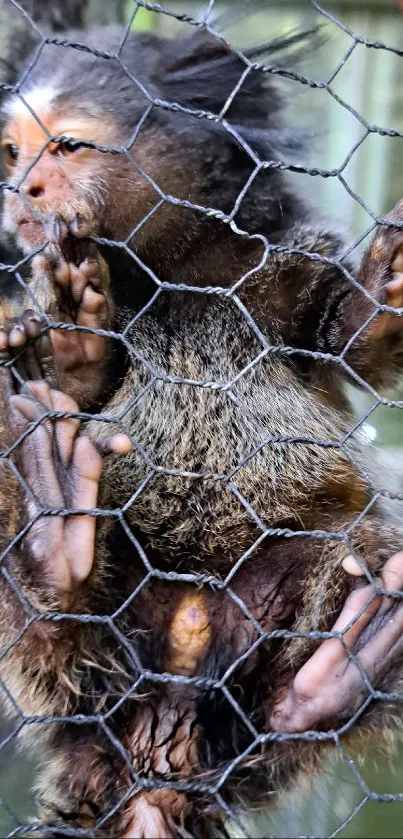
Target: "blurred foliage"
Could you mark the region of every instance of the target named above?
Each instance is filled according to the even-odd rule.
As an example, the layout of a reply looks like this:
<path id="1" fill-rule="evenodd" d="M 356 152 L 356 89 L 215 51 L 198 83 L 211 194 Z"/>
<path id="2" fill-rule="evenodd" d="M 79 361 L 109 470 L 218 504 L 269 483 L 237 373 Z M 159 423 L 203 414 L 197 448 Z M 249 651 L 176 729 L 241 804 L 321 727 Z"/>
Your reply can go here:
<path id="1" fill-rule="evenodd" d="M 155 15 L 153 12 L 143 8 L 138 8 L 134 17 L 131 29 L 138 31 L 149 31 L 155 29 Z M 133 12 L 133 4 L 132 0 L 127 3 L 127 16 L 129 19 Z"/>

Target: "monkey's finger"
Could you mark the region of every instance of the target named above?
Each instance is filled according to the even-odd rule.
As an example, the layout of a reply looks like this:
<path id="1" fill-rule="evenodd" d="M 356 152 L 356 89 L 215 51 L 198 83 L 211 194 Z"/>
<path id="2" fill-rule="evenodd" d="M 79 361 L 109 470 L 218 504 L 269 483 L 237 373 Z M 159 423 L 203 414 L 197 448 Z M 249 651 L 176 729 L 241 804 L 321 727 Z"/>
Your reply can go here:
<path id="1" fill-rule="evenodd" d="M 22 466 L 22 473 L 26 482 L 41 509 L 64 506 L 64 500 L 53 456 L 53 436 L 48 427 L 41 423 L 30 431 L 24 439 L 19 450 L 19 456 Z M 40 416 L 40 406 L 28 395 L 15 395 L 10 398 L 10 406 L 16 431 L 20 434 L 29 430 L 29 424 Z M 31 514 L 36 514 L 37 506 L 32 507 L 32 500 L 28 502 Z"/>
<path id="2" fill-rule="evenodd" d="M 340 615 L 332 628 L 332 632 L 342 633 L 343 643 L 337 638 L 332 638 L 324 641 L 305 665 L 296 676 L 297 686 L 303 692 L 314 692 L 321 686 L 322 682 L 335 666 L 340 665 L 343 670 L 349 661 L 344 645 L 351 649 L 363 631 L 377 612 L 381 601 L 380 596 L 374 597 L 375 590 L 374 586 L 366 586 L 353 592 L 349 595 Z"/>
<path id="3" fill-rule="evenodd" d="M 78 318 L 78 325 L 85 326 L 95 329 L 97 324 L 99 327 L 99 315 L 105 305 L 105 300 L 104 296 L 96 291 L 88 284 L 84 291 L 84 292 Z M 97 317 L 92 317 L 94 315 Z"/>
<path id="4" fill-rule="evenodd" d="M 0 388 L 4 406 L 11 406 L 11 398 L 15 393 L 14 383 L 12 374 L 9 368 L 2 365 L 0 365 Z M 14 419 L 11 410 L 8 410 L 2 420 L 2 433 L 0 446 L 3 448 L 8 448 L 18 435 L 18 431 L 15 427 Z"/>
<path id="5" fill-rule="evenodd" d="M 27 397 L 31 397 L 32 404 L 36 406 L 37 415 L 33 418 L 36 419 L 40 416 L 45 414 L 47 411 L 52 410 L 51 389 L 48 383 L 43 380 L 38 381 L 27 381 L 24 386 L 22 396 Z"/>
<path id="6" fill-rule="evenodd" d="M 31 309 L 26 309 L 22 315 L 14 318 L 6 322 L 5 326 L 2 327 L 2 340 L 6 342 L 8 346 L 17 349 L 23 346 L 26 342 L 28 338 L 35 338 L 40 334 L 41 328 L 41 320 L 37 314 Z M 5 330 L 6 335 L 3 334 Z"/>
<path id="7" fill-rule="evenodd" d="M 54 424 L 54 430 L 58 452 L 62 462 L 65 466 L 69 465 L 73 454 L 74 443 L 80 424 L 80 420 L 75 417 L 68 417 L 66 418 L 58 418 Z M 51 390 L 52 407 L 57 411 L 69 413 L 76 413 L 79 409 L 77 403 L 70 397 L 58 390 Z"/>
<path id="8" fill-rule="evenodd" d="M 342 562 L 342 566 L 347 573 L 351 575 L 356 577 L 360 577 L 364 576 L 364 571 L 361 567 L 356 559 L 353 555 L 348 555 Z"/>
<path id="9" fill-rule="evenodd" d="M 65 288 L 69 287 L 70 279 L 70 265 L 61 253 L 60 257 L 55 266 L 54 271 L 54 277 L 55 281 L 60 287 Z"/>
<path id="10" fill-rule="evenodd" d="M 21 347 L 26 343 L 27 337 L 24 324 L 21 318 L 15 318 L 13 322 L 9 325 L 8 340 L 9 346 L 16 349 Z"/>
<path id="11" fill-rule="evenodd" d="M 403 305 L 403 272 L 397 271 L 392 274 L 392 279 L 386 283 L 384 290 L 385 296 L 385 303 L 389 306 L 397 310 L 396 314 L 385 311 L 380 313 L 373 323 L 372 331 L 376 338 L 381 338 L 388 334 L 392 334 L 403 329 L 403 318 L 401 312 Z M 403 257 L 399 256 L 392 265 L 400 264 L 400 261 Z"/>
<path id="12" fill-rule="evenodd" d="M 64 523 L 61 517 L 40 516 L 34 523 L 32 527 L 24 539 L 24 547 L 31 559 L 36 564 L 41 567 L 42 575 L 54 584 L 59 594 L 71 591 L 72 582 L 69 567 L 65 557 L 64 532 Z"/>
<path id="13" fill-rule="evenodd" d="M 75 237 L 80 238 L 84 238 L 90 235 L 92 226 L 90 221 L 80 213 L 77 213 L 69 224 L 69 230 Z"/>
<path id="14" fill-rule="evenodd" d="M 102 328 L 103 324 L 102 316 L 105 309 L 105 299 L 103 295 L 96 292 L 89 284 L 85 289 L 77 320 L 78 325 L 94 329 Z M 83 345 L 87 362 L 94 362 L 102 360 L 105 356 L 106 340 L 104 336 L 91 333 L 82 335 Z"/>
<path id="15" fill-rule="evenodd" d="M 40 317 L 34 310 L 30 309 L 26 309 L 23 313 L 22 317 L 22 321 L 24 326 L 27 337 L 31 339 L 39 337 L 42 327 L 42 321 Z"/>
<path id="16" fill-rule="evenodd" d="M 43 378 L 40 366 L 36 355 L 35 348 L 32 344 L 27 344 L 23 352 L 16 358 L 16 365 L 22 379 L 39 380 Z"/>
<path id="17" fill-rule="evenodd" d="M 72 296 L 75 302 L 79 303 L 82 299 L 84 290 L 88 284 L 88 280 L 87 271 L 83 271 L 79 268 L 72 264 L 70 266 L 70 287 Z"/>
<path id="18" fill-rule="evenodd" d="M 381 615 L 372 630 L 371 636 L 371 640 L 363 646 L 357 654 L 357 658 L 370 680 L 373 680 L 379 670 L 385 667 L 388 658 L 392 653 L 397 656 L 397 646 L 403 649 L 403 605 L 398 605 L 395 603 L 387 612 Z"/>
<path id="19" fill-rule="evenodd" d="M 28 515 L 35 519 L 24 540 L 24 544 L 32 561 L 44 567 L 45 578 L 53 581 L 59 591 L 68 590 L 71 586 L 71 576 L 65 557 L 64 534 L 64 521 L 59 517 L 42 515 L 37 519 L 38 512 L 58 507 L 62 509 L 65 505 L 64 494 L 65 488 L 62 484 L 57 461 L 54 457 L 53 435 L 41 424 L 35 428 L 25 438 L 21 446 L 19 457 L 22 467 L 21 471 L 30 492 L 27 492 L 27 503 Z M 20 431 L 27 429 L 34 413 L 39 414 L 41 408 L 30 397 L 21 395 L 10 398 L 10 405 Z M 44 389 L 37 388 L 37 392 L 44 396 Z M 34 389 L 31 382 L 30 389 Z"/>
<path id="20" fill-rule="evenodd" d="M 391 592 L 396 591 L 398 592 L 402 590 L 403 586 L 403 550 L 393 555 L 385 564 L 380 574 L 383 588 Z"/>
<path id="21" fill-rule="evenodd" d="M 51 421 L 46 418 L 47 412 L 52 410 L 51 390 L 47 382 L 41 379 L 37 381 L 29 381 L 25 382 L 19 393 L 13 398 L 12 403 L 13 407 L 19 412 L 19 417 L 16 421 L 18 433 L 22 433 L 28 421 L 33 422 L 43 419 L 38 428 L 42 428 L 51 441 L 53 438 L 53 430 Z"/>
<path id="22" fill-rule="evenodd" d="M 102 468 L 102 459 L 88 437 L 79 437 L 75 444 L 72 463 L 74 484 L 73 489 L 73 506 L 79 509 L 94 509 L 97 504 L 99 482 Z M 65 525 L 66 553 L 68 560 L 72 579 L 77 584 L 82 582 L 89 576 L 94 560 L 96 519 L 92 516 L 80 515 L 68 518 Z"/>
<path id="23" fill-rule="evenodd" d="M 36 352 L 41 361 L 48 360 L 48 361 L 53 360 L 53 351 L 50 333 L 46 332 L 39 337 L 36 342 Z"/>
<path id="24" fill-rule="evenodd" d="M 403 247 L 399 247 L 396 252 L 395 255 L 394 259 L 391 265 L 391 268 L 393 272 L 403 272 Z"/>
<path id="25" fill-rule="evenodd" d="M 127 435 L 121 432 L 119 432 L 114 435 L 94 442 L 94 444 L 101 456 L 106 456 L 110 454 L 121 455 L 128 454 L 133 451 L 133 445 Z"/>
<path id="26" fill-rule="evenodd" d="M 385 290 L 386 292 L 386 303 L 390 306 L 396 308 L 401 308 L 403 305 L 403 272 L 397 272 L 393 275 L 393 279 L 387 283 Z"/>
<path id="27" fill-rule="evenodd" d="M 84 274 L 87 279 L 87 283 L 90 282 L 92 286 L 97 287 L 101 284 L 101 278 L 99 275 L 99 262 L 94 258 L 88 256 L 79 264 L 79 271 Z"/>
<path id="28" fill-rule="evenodd" d="M 400 592 L 403 587 L 403 552 L 399 552 L 390 557 L 380 573 L 380 587 L 386 591 L 395 592 Z M 351 575 L 357 577 L 364 576 L 364 568 L 361 567 L 354 556 L 350 555 L 343 560 L 342 565 L 345 571 Z M 390 608 L 390 598 L 384 597 L 377 614 L 382 613 Z"/>
<path id="29" fill-rule="evenodd" d="M 48 240 L 51 245 L 61 245 L 67 236 L 67 227 L 66 223 L 60 214 L 56 213 L 52 213 L 45 221 L 45 230 Z"/>
<path id="30" fill-rule="evenodd" d="M 343 608 L 338 618 L 331 631 L 343 634 L 343 641 L 346 647 L 351 647 L 378 610 L 381 602 L 381 596 L 374 596 L 377 589 L 373 586 L 369 585 L 354 591 L 349 595 Z M 326 644 L 340 652 L 342 646 L 339 640 L 335 638 L 324 642 L 314 655 L 320 652 L 322 648 L 326 650 Z"/>

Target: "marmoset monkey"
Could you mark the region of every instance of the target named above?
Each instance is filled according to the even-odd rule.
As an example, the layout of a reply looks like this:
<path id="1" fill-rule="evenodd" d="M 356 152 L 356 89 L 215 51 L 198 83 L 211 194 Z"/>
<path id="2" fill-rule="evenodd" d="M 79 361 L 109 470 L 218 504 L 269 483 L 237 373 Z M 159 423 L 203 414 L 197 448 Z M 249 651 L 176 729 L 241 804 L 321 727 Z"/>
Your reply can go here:
<path id="1" fill-rule="evenodd" d="M 358 434 L 342 385 L 347 374 L 377 389 L 394 381 L 403 362 L 403 203 L 376 232 L 353 282 L 339 236 L 313 220 L 278 168 L 256 164 L 283 154 L 282 102 L 270 75 L 252 68 L 230 101 L 246 65 L 222 42 L 202 32 L 172 42 L 159 37 L 109 30 L 85 36 L 85 48 L 46 45 L 20 91 L 4 101 L 2 143 L 7 179 L 2 225 L 31 261 L 31 275 L 20 311 L 5 301 L 0 347 L 7 360 L 2 369 L 2 448 L 5 453 L 1 526 L 3 559 L 2 674 L 10 694 L 26 716 L 54 715 L 54 724 L 40 727 L 47 762 L 38 788 L 55 832 L 87 827 L 92 835 L 136 837 L 210 836 L 225 832 L 226 805 L 268 803 L 270 793 L 290 784 L 299 771 L 318 767 L 327 740 L 292 739 L 292 733 L 340 728 L 356 713 L 350 738 L 378 728 L 390 741 L 400 724 L 399 704 L 366 701 L 372 690 L 402 693 L 402 608 L 397 597 L 403 583 L 403 529 L 390 522 L 369 478 L 371 453 Z M 247 53 L 249 60 L 287 48 L 296 38 Z M 101 466 L 99 451 L 107 452 L 99 485 Z"/>

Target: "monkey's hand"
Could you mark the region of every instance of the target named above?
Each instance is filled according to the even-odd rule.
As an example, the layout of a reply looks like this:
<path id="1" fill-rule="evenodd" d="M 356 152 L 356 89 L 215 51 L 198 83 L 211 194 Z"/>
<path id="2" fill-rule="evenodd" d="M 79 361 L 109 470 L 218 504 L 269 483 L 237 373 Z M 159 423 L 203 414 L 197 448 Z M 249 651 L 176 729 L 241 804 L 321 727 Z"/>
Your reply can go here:
<path id="1" fill-rule="evenodd" d="M 375 688 L 379 687 L 383 676 L 403 653 L 403 551 L 391 557 L 386 563 L 377 586 L 368 585 L 357 589 L 350 594 L 341 613 L 332 630 L 336 637 L 325 640 L 297 674 L 291 686 L 278 697 L 271 715 L 270 724 L 275 731 L 295 733 L 318 728 L 326 728 L 329 723 L 337 726 L 350 720 Z M 344 563 L 346 569 L 355 576 L 363 574 L 357 562 L 350 556 Z"/>
<path id="2" fill-rule="evenodd" d="M 376 340 L 391 336 L 403 335 L 403 228 L 397 228 L 384 225 L 378 227 L 372 242 L 363 257 L 359 278 L 365 290 L 369 292 L 382 308 L 372 309 L 368 313 L 372 318 L 368 326 L 368 336 Z M 403 202 L 400 202 L 387 217 L 391 223 L 403 223 Z M 358 326 L 364 325 L 365 317 Z M 356 316 L 361 314 L 357 309 Z"/>
<path id="3" fill-rule="evenodd" d="M 403 200 L 387 217 L 389 223 L 377 227 L 372 242 L 364 254 L 358 276 L 361 288 L 350 285 L 348 292 L 343 292 L 338 314 L 329 331 L 329 342 L 362 380 L 378 389 L 393 385 L 401 374 L 403 363 L 403 227 L 394 226 L 403 223 Z"/>
<path id="4" fill-rule="evenodd" d="M 26 514 L 27 532 L 17 550 L 25 569 L 30 572 L 36 588 L 49 591 L 51 596 L 66 611 L 78 587 L 90 574 L 94 560 L 96 518 L 85 512 L 96 507 L 102 459 L 98 450 L 86 436 L 79 436 L 80 421 L 76 416 L 79 407 L 69 396 L 51 388 L 43 381 L 27 382 L 20 393 L 9 397 L 9 423 L 15 441 L 20 441 L 16 449 L 17 467 L 23 479 L 21 491 L 24 496 L 21 507 Z M 118 433 L 103 442 L 102 453 L 121 454 L 131 450 L 131 445 L 124 435 Z M 2 367 L 1 376 L 11 375 Z"/>
<path id="5" fill-rule="evenodd" d="M 114 313 L 110 287 L 108 266 L 94 243 L 83 237 L 89 234 L 84 221 L 77 217 L 68 225 L 58 216 L 52 216 L 47 225 L 50 243 L 44 252 L 32 259 L 32 272 L 29 289 L 37 314 L 30 308 L 19 317 L 5 323 L 0 336 L 0 349 L 20 349 L 28 339 L 42 337 L 40 355 L 43 361 L 43 372 L 48 380 L 76 400 L 82 409 L 88 408 L 100 398 L 104 400 L 109 382 L 112 349 L 111 342 L 105 333 L 111 328 Z M 44 326 L 50 319 L 56 326 L 47 330 L 50 343 L 43 340 Z"/>

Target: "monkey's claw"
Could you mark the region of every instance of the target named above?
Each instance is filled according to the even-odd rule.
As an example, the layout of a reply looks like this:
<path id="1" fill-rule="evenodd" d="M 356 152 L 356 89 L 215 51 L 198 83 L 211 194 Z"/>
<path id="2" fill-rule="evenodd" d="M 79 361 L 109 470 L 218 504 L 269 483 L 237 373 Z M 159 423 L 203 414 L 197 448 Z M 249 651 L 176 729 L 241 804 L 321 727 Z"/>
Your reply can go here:
<path id="1" fill-rule="evenodd" d="M 94 232 L 93 227 L 90 220 L 86 218 L 81 214 L 77 212 L 73 218 L 69 221 L 65 220 L 59 213 L 53 213 L 46 219 L 45 226 L 46 233 L 49 243 L 66 249 L 65 254 L 67 258 L 73 259 L 74 255 L 73 251 L 74 245 L 74 239 L 79 239 L 87 237 Z"/>

